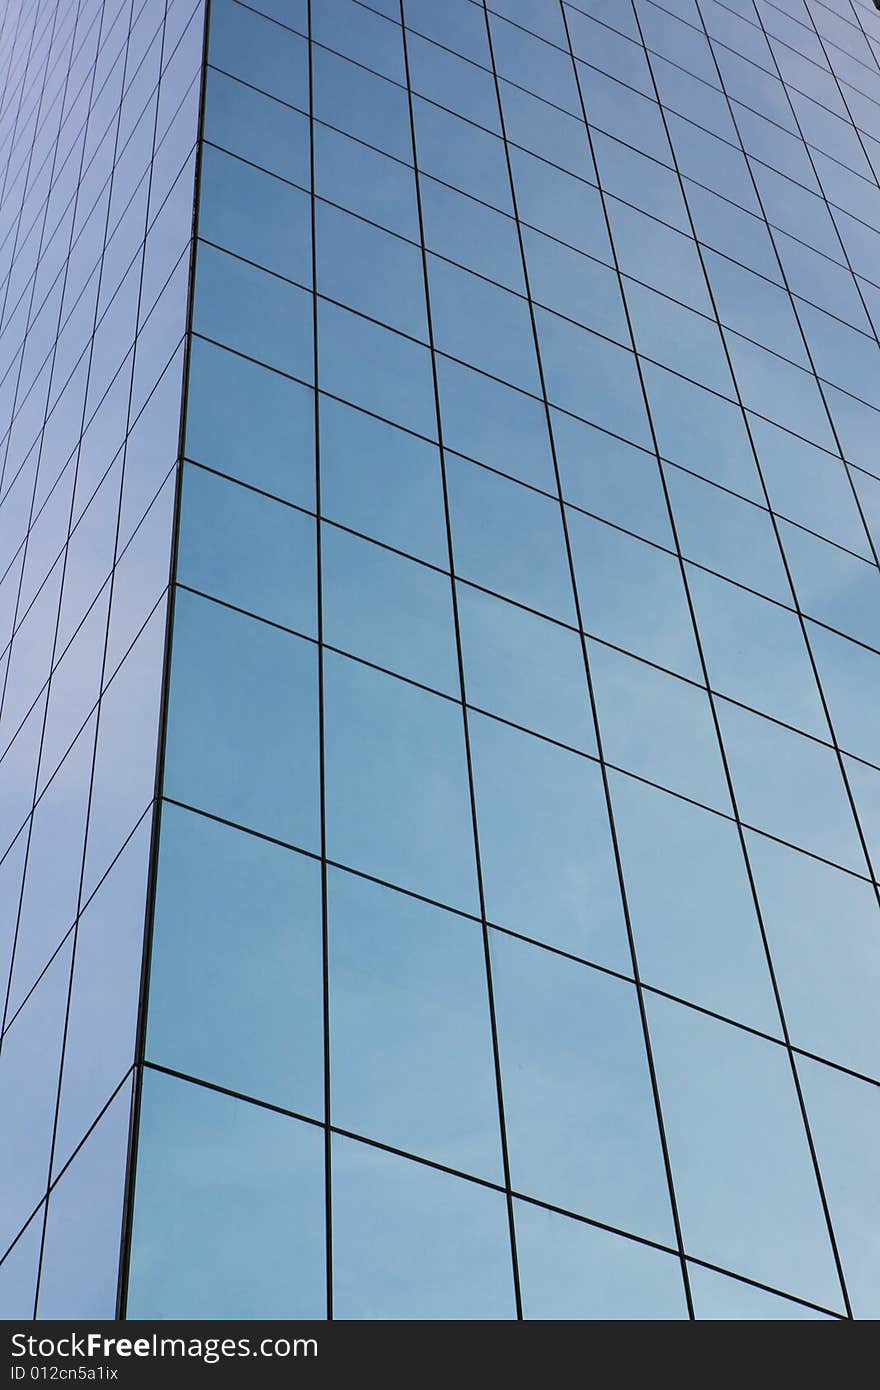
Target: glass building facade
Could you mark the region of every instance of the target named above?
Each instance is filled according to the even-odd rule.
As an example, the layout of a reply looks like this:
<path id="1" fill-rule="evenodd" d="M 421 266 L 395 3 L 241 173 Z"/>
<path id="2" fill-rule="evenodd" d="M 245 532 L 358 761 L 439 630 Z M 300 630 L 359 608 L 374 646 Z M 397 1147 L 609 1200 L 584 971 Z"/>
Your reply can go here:
<path id="1" fill-rule="evenodd" d="M 450 1319 L 821 1319 L 880 1316 L 880 722 L 880 15 L 857 0 L 127 0 L 15 1 L 0 28 L 0 689 L 0 942 L 4 1007 L 0 1053 L 0 1310 L 10 1317 Z"/>

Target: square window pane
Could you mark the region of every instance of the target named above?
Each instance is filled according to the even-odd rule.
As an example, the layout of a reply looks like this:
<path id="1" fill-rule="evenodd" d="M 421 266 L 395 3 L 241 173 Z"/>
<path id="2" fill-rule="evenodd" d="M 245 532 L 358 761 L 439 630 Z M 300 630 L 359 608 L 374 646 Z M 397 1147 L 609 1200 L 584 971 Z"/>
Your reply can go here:
<path id="1" fill-rule="evenodd" d="M 646 984 L 780 1037 L 781 1027 L 743 852 L 734 822 L 613 771 L 610 775 L 614 817 L 641 978 Z"/>
<path id="2" fill-rule="evenodd" d="M 204 138 L 305 188 L 310 186 L 309 122 L 306 115 L 214 69 L 208 69 Z"/>
<path id="3" fill-rule="evenodd" d="M 323 1047 L 321 885 L 317 862 L 167 803 L 163 810 L 158 885 L 151 959 L 147 1056 L 157 1063 L 241 1093 L 319 1118 L 323 1117 Z"/>
<path id="4" fill-rule="evenodd" d="M 678 557 L 573 510 L 569 512 L 568 519 L 583 624 L 587 632 L 688 677 L 699 679 L 702 672 Z"/>
<path id="5" fill-rule="evenodd" d="M 461 583 L 458 587 L 458 607 L 468 703 L 583 751 L 595 752 L 595 737 L 581 642 L 576 632 Z"/>
<path id="6" fill-rule="evenodd" d="M 592 641 L 588 650 L 597 698 L 599 726 L 606 758 L 621 768 L 715 809 L 730 812 L 730 802 L 709 701 L 705 691 Z"/>
<path id="7" fill-rule="evenodd" d="M 461 707 L 331 652 L 325 658 L 325 706 L 328 854 L 336 861 L 470 912 L 477 908 L 474 850 Z"/>
<path id="8" fill-rule="evenodd" d="M 572 623 L 577 621 L 559 502 L 454 456 L 447 460 L 447 468 L 456 572 L 465 578 L 525 605 Z"/>
<path id="9" fill-rule="evenodd" d="M 288 374 L 308 382 L 313 379 L 313 344 L 312 297 L 308 292 L 220 250 L 202 243 L 197 258 L 194 331 Z"/>
<path id="10" fill-rule="evenodd" d="M 179 543 L 178 581 L 239 608 L 310 636 L 316 633 L 316 543 L 314 519 L 292 507 L 192 464 L 185 467 Z"/>
<path id="11" fill-rule="evenodd" d="M 874 890 L 867 882 L 752 832 L 747 833 L 749 856 L 790 1035 L 793 1045 L 880 1080 L 880 1052 L 875 1021 L 877 991 L 880 986 L 880 915 Z"/>
<path id="12" fill-rule="evenodd" d="M 196 336 L 192 341 L 186 427 L 186 449 L 189 457 L 279 497 L 313 509 L 315 488 L 314 432 L 314 395 L 310 389 Z"/>
<path id="13" fill-rule="evenodd" d="M 840 1308 L 840 1291 L 816 1181 L 788 1058 L 780 1045 L 650 994 L 646 1000 L 661 1102 L 686 1249 L 689 1253 L 743 1275 L 834 1309 Z"/>
<path id="14" fill-rule="evenodd" d="M 684 1319 L 688 1316 L 680 1265 L 676 1257 L 635 1241 L 627 1240 L 584 1222 L 576 1221 L 519 1199 L 515 1204 L 518 1262 L 526 1320 L 623 1320 Z"/>
<path id="15" fill-rule="evenodd" d="M 201 237 L 286 278 L 307 286 L 311 285 L 311 231 L 310 202 L 307 194 L 280 178 L 257 169 L 247 162 L 208 145 L 204 148 L 200 177 L 199 232 Z"/>
<path id="16" fill-rule="evenodd" d="M 631 985 L 504 934 L 492 933 L 493 973 L 512 1185 L 518 1192 L 668 1244 L 673 1236 L 669 1199 L 635 988 Z"/>
<path id="17" fill-rule="evenodd" d="M 324 525 L 322 543 L 322 593 L 325 642 L 333 646 L 453 696 L 460 696 L 460 689 L 450 577 L 334 527 Z"/>
<path id="18" fill-rule="evenodd" d="M 324 1234 L 324 1148 L 321 1128 L 146 1068 L 137 1159 L 137 1184 L 127 1314 L 133 1319 L 195 1318 L 199 1319 L 324 1318 L 325 1312 Z"/>
<path id="19" fill-rule="evenodd" d="M 330 987 L 332 1112 L 336 1126 L 496 1182 L 502 1181 L 497 1098 L 483 939 L 480 924 L 339 871 L 331 871 L 329 882 Z"/>
<path id="20" fill-rule="evenodd" d="M 435 445 L 340 402 L 322 396 L 320 403 L 322 512 L 330 519 L 439 566 L 448 566 L 448 549 L 439 451 Z"/>
<path id="21" fill-rule="evenodd" d="M 865 862 L 840 769 L 833 749 L 734 705 L 723 699 L 717 700 L 717 710 L 740 814 L 746 823 L 855 871 L 865 872 Z"/>
<path id="22" fill-rule="evenodd" d="M 165 794 L 243 825 L 311 850 L 319 846 L 317 716 L 317 658 L 314 644 L 182 590 L 177 592 L 166 759 Z"/>
<path id="23" fill-rule="evenodd" d="M 347 1320 L 487 1320 L 515 1318 L 515 1311 L 508 1217 L 504 1194 L 346 1138 L 335 1137 L 333 1155 L 333 1233 L 334 1315 Z"/>
<path id="24" fill-rule="evenodd" d="M 482 716 L 473 715 L 470 724 L 482 862 L 487 915 L 493 922 L 577 955 L 628 973 L 631 967 L 605 799 L 599 770 L 595 762 Z"/>
<path id="25" fill-rule="evenodd" d="M 436 436 L 436 410 L 429 352 L 427 348 L 336 305 L 321 300 L 319 304 L 319 370 L 322 389 L 400 425 L 432 438 Z"/>

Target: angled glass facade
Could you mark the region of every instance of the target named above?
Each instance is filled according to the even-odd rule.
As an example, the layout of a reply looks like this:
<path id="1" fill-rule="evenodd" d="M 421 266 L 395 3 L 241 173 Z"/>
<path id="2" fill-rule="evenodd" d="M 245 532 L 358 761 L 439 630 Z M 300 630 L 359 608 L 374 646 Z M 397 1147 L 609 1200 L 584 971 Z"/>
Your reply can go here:
<path id="1" fill-rule="evenodd" d="M 880 253 L 880 16 L 858 0 L 221 0 L 86 6 L 75 22 L 92 36 L 88 62 L 68 10 L 11 6 L 4 23 L 2 286 L 4 623 L 4 847 L 0 878 L 9 977 L 0 1066 L 0 1113 L 33 1115 L 10 1150 L 0 1294 L 17 1316 L 377 1319 L 830 1319 L 880 1314 L 876 1143 L 880 1134 L 880 749 L 873 710 L 880 658 Z M 60 374 L 82 382 L 53 437 L 54 357 L 63 351 L 90 165 L 89 100 L 67 234 L 47 266 L 53 190 L 73 134 L 63 73 L 113 59 L 103 230 L 85 241 L 114 265 L 72 327 Z M 153 104 L 125 189 L 147 178 L 126 248 L 113 258 L 113 183 L 137 112 Z M 70 1282 L 88 1184 L 99 1185 L 104 1219 L 87 1281 Z M 56 317 L 36 328 L 43 293 Z"/>
<path id="2" fill-rule="evenodd" d="M 3 1004 L 0 1056 L 0 1317 L 112 1317 L 115 1306 L 128 1149 L 162 681 L 190 254 L 202 32 L 201 7 L 184 0 L 84 0 L 5 5 L 0 28 L 0 662 L 0 986 Z"/>

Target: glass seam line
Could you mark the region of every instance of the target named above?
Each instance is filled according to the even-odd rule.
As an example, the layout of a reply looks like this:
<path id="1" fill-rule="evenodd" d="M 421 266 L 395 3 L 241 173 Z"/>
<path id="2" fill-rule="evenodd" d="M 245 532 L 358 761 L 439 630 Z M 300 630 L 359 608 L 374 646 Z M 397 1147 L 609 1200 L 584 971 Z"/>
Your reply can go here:
<path id="1" fill-rule="evenodd" d="M 3 989 L 4 997 L 4 1002 L 2 1014 L 4 1024 L 8 1006 L 17 941 L 24 895 L 24 884 L 32 830 L 32 820 L 28 827 L 24 866 L 22 870 L 22 882 L 16 918 L 16 925 L 13 936 L 12 951 L 10 957 L 9 972 L 8 979 Z M 7 687 L 11 658 L 11 654 L 5 670 L 2 691 L 0 691 L 0 715 L 2 713 Z M 40 743 L 42 747 L 42 740 L 45 730 L 45 721 L 48 708 L 48 694 L 43 715 Z M 62 590 L 59 590 L 58 601 L 58 608 L 56 614 L 56 640 L 57 638 L 57 628 L 60 617 Z M 19 584 L 16 602 L 16 612 L 20 598 L 24 569 L 24 564 L 22 565 L 22 573 L 19 578 Z M 36 494 L 36 481 L 38 474 L 38 469 L 36 470 L 34 484 L 34 493 L 31 500 L 31 513 L 33 512 L 34 498 Z M 39 771 L 39 754 L 37 768 L 34 775 L 34 793 L 35 795 Z M 106 4 L 106 0 L 101 0 L 102 10 L 102 17 Z M 40 439 L 41 443 L 40 447 L 42 450 L 42 443 L 45 433 L 41 433 Z M 54 358 L 50 370 L 50 377 L 54 367 Z M 27 533 L 30 537 L 30 526 Z M 2 1039 L 0 1039 L 0 1047 L 2 1047 Z M 43 428 L 45 429 L 45 415 Z M 89 110 L 91 110 L 91 97 Z"/>
<path id="2" fill-rule="evenodd" d="M 782 1027 L 794 1086 L 834 1261 L 848 1318 L 852 1319 L 852 1309 L 841 1259 L 799 1076 L 791 1046 L 789 1031 L 762 910 L 737 802 L 732 775 L 714 699 L 710 693 L 709 698 L 730 795 L 738 828 L 742 852 L 757 916 L 772 986 Z M 722 342 L 757 470 L 766 495 L 766 486 L 725 337 L 722 331 Z M 826 718 L 833 737 L 833 730 L 807 635 L 803 617 L 798 607 L 798 615 Z M 796 605 L 797 599 L 784 550 L 775 520 L 771 518 Z M 869 870 L 873 876 L 873 870 L 860 825 L 855 821 Z M 704 264 L 703 271 L 712 304 L 715 310 L 715 296 Z M 690 204 L 682 186 L 682 195 L 690 219 Z M 702 647 L 694 614 L 694 625 L 701 651 Z M 699 0 L 694 1 L 701 16 Z M 640 21 L 636 14 L 636 22 L 641 33 Z M 661 117 L 665 123 L 665 114 L 661 106 Z M 698 247 L 701 263 L 703 259 Z"/>
<path id="3" fill-rule="evenodd" d="M 690 1320 L 694 1319 L 694 1309 L 684 1250 L 683 1235 L 649 1032 L 634 935 L 618 840 L 590 659 L 583 631 L 583 617 L 560 475 L 554 427 L 547 390 L 542 347 L 531 289 L 531 282 L 518 210 L 518 200 L 508 145 L 505 137 L 504 149 L 528 304 L 531 330 L 556 486 L 556 498 L 563 534 L 569 578 L 580 634 L 581 653 L 593 723 L 606 813 L 629 953 L 631 959 L 639 1021 L 657 1130 L 686 1306 Z M 483 0 L 483 19 L 491 61 L 502 136 L 507 132 L 495 55 L 492 26 L 486 4 Z M 585 130 L 591 154 L 592 143 L 589 131 Z M 607 216 L 603 198 L 602 207 L 606 222 Z"/>
<path id="4" fill-rule="evenodd" d="M 322 1121 L 305 1113 L 288 1109 L 271 1101 L 263 1100 L 147 1059 L 144 1065 L 147 1070 L 283 1117 L 312 1128 L 324 1128 Z M 444 1163 L 333 1124 L 332 1133 L 379 1151 L 396 1156 L 437 1172 L 442 1172 L 479 1188 L 504 1194 L 504 1184 L 450 1166 Z M 555 1213 L 579 1224 L 602 1230 L 621 1239 L 675 1258 L 679 1255 L 676 1248 L 553 1203 L 531 1194 L 512 1189 L 511 1194 L 515 1200 Z M 687 1262 L 716 1272 L 736 1281 L 765 1291 L 840 1320 L 846 1320 L 841 1313 L 693 1255 L 687 1255 Z"/>
<path id="5" fill-rule="evenodd" d="M 77 890 L 77 914 L 73 930 L 66 1005 L 63 1029 L 61 1057 L 56 1091 L 48 1174 L 50 1181 L 56 1154 L 65 1071 L 66 1050 L 74 988 L 74 977 L 88 853 L 90 842 L 89 832 L 102 724 L 103 697 L 99 695 L 92 746 L 85 824 Z M 131 422 L 137 352 L 136 347 L 131 358 L 126 419 L 126 434 L 121 462 L 114 539 L 114 560 L 118 551 L 128 443 L 128 427 Z M 145 223 L 138 282 L 138 293 L 134 324 L 135 339 L 141 314 L 146 256 L 146 227 L 149 221 L 149 192 L 143 214 Z M 99 687 L 103 685 L 106 668 L 116 571 L 115 566 L 111 569 L 107 616 L 103 644 Z M 35 1315 L 38 1307 L 45 1251 L 48 1216 L 48 1202 L 44 1212 L 36 1288 Z M 159 92 L 157 87 L 156 92 L 151 145 L 150 178 L 151 184 L 158 122 Z M 162 68 L 161 57 L 169 0 L 164 0 L 159 63 L 160 73 Z M 125 108 L 123 99 L 119 109 L 119 122 L 115 137 L 118 144 L 122 115 Z M 109 227 L 113 184 L 108 201 L 105 235 Z M 71 499 L 71 515 L 75 504 Z M 152 48 L 152 39 L 146 53 Z M 42 757 L 42 744 L 41 740 L 40 761 Z M 129 56 L 126 48 L 126 64 Z"/>
<path id="6" fill-rule="evenodd" d="M 410 136 L 412 145 L 416 201 L 421 247 L 422 272 L 435 416 L 437 429 L 446 538 L 449 561 L 453 623 L 462 713 L 462 730 L 466 763 L 476 881 L 480 911 L 485 977 L 491 1038 L 502 1166 L 508 1226 L 514 1305 L 517 1320 L 522 1320 L 523 1313 L 505 1112 L 503 1085 L 482 863 L 469 723 L 466 706 L 466 686 L 455 575 L 454 549 L 447 475 L 440 391 L 435 348 L 432 301 L 425 236 L 414 98 L 411 82 L 409 53 L 402 0 L 398 0 L 399 5 Z"/>
<path id="7" fill-rule="evenodd" d="M 161 812 L 167 733 L 182 495 L 182 460 L 184 451 L 193 332 L 196 249 L 200 194 L 202 146 L 204 127 L 208 41 L 211 0 L 203 0 L 202 25 L 202 48 L 199 63 L 199 101 L 195 149 L 194 175 L 182 373 L 174 496 L 160 697 L 144 924 L 134 1059 L 134 1073 L 128 1143 L 125 1165 L 125 1183 L 116 1298 L 116 1320 L 126 1319 L 136 1187 L 136 1178 L 152 947 L 157 887 Z"/>

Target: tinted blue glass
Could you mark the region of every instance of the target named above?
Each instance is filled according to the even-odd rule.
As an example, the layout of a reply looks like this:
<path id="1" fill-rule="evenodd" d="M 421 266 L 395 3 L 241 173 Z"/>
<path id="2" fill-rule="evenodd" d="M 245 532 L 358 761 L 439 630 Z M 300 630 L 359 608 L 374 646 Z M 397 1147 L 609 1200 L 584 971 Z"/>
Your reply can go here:
<path id="1" fill-rule="evenodd" d="M 324 1143 L 319 1129 L 278 1113 L 147 1069 L 142 1102 L 128 1312 L 131 1318 L 165 1319 L 189 1316 L 201 1318 L 324 1317 Z M 214 1160 L 219 1151 L 225 1156 L 222 1165 Z"/>
<path id="2" fill-rule="evenodd" d="M 450 577 L 332 526 L 324 526 L 322 541 L 322 591 L 324 640 L 332 646 L 451 695 L 458 695 L 460 685 L 455 643 Z"/>
<path id="3" fill-rule="evenodd" d="M 555 500 L 455 457 L 447 461 L 455 567 L 461 576 L 544 613 L 573 623 L 576 617 L 559 504 Z"/>
<path id="4" fill-rule="evenodd" d="M 591 668 L 595 683 L 599 723 L 606 757 L 619 767 L 718 810 L 730 811 L 729 797 L 708 698 L 702 689 L 674 678 L 596 642 L 589 643 Z"/>
<path id="5" fill-rule="evenodd" d="M 199 467 L 188 465 L 185 472 L 178 552 L 178 581 L 238 608 L 309 635 L 316 633 L 316 544 L 314 519 L 298 510 Z"/>
<path id="6" fill-rule="evenodd" d="M 363 142 L 329 127 L 318 124 L 314 127 L 315 150 L 315 187 L 318 195 L 417 242 L 419 226 L 414 173 L 409 166 Z"/>
<path id="7" fill-rule="evenodd" d="M 319 306 L 319 368 L 322 388 L 391 421 L 431 437 L 436 435 L 436 416 L 429 356 L 426 348 L 335 305 L 322 301 Z"/>
<path id="8" fill-rule="evenodd" d="M 202 244 L 198 255 L 196 307 L 194 326 L 197 332 L 307 382 L 313 375 L 313 356 L 311 336 L 311 297 L 302 289 L 213 247 Z"/>
<path id="9" fill-rule="evenodd" d="M 456 704 L 330 652 L 325 658 L 325 714 L 328 853 L 333 859 L 455 907 L 473 911 L 476 907 L 476 878 L 462 715 Z"/>
<path id="10" fill-rule="evenodd" d="M 441 567 L 449 562 L 439 452 L 435 446 L 330 398 L 320 400 L 322 511 L 328 518 Z"/>
<path id="11" fill-rule="evenodd" d="M 539 309 L 537 317 L 548 395 L 553 404 L 636 443 L 650 446 L 651 440 L 634 356 L 618 346 L 558 316 Z"/>
<path id="12" fill-rule="evenodd" d="M 413 102 L 418 160 L 420 170 L 486 202 L 504 212 L 512 211 L 509 177 L 502 143 L 499 137 L 417 96 Z"/>
<path id="13" fill-rule="evenodd" d="M 484 1178 L 501 1181 L 500 1138 L 483 939 L 479 924 L 348 874 L 333 871 L 329 886 L 332 1115 L 337 1125 Z"/>
<path id="14" fill-rule="evenodd" d="M 715 1264 L 834 1309 L 840 1309 L 840 1292 L 815 1177 L 788 1059 L 780 1046 L 650 994 L 647 1001 L 650 1032 L 686 1250 Z"/>
<path id="15" fill-rule="evenodd" d="M 444 442 L 449 448 L 537 487 L 553 491 L 554 475 L 544 404 L 537 399 L 451 360 L 439 359 L 437 364 Z"/>
<path id="16" fill-rule="evenodd" d="M 288 279 L 307 285 L 311 282 L 311 236 L 309 202 L 305 193 L 278 177 L 262 172 L 248 163 L 209 146 L 203 153 L 199 218 L 199 232 L 203 238 Z"/>
<path id="17" fill-rule="evenodd" d="M 522 221 L 608 264 L 613 263 L 599 193 L 593 183 L 572 176 L 551 163 L 514 147 L 510 150 L 518 212 Z"/>
<path id="18" fill-rule="evenodd" d="M 308 109 L 308 50 L 304 39 L 278 23 L 233 0 L 221 0 L 212 11 L 209 56 L 212 63 L 257 87 L 301 108 Z M 301 6 L 297 5 L 297 15 L 303 30 Z"/>
<path id="19" fill-rule="evenodd" d="M 880 1133 L 880 1112 L 877 1087 L 816 1062 L 799 1059 L 798 1067 L 835 1232 L 843 1261 L 855 1317 L 875 1319 L 878 1311 L 878 1255 L 876 1238 L 878 1194 L 873 1161 Z"/>
<path id="20" fill-rule="evenodd" d="M 880 959 L 877 933 L 878 903 L 871 884 L 761 836 L 748 834 L 748 851 L 790 1034 L 794 1045 L 874 1077 L 880 1077 L 880 1055 L 873 1019 Z"/>
<path id="21" fill-rule="evenodd" d="M 630 1068 L 598 1126 L 595 1077 L 631 1044 L 636 957 L 648 1004 L 680 1022 L 654 1028 L 697 1316 L 741 1318 L 841 1315 L 784 1032 L 791 1039 L 847 1282 L 859 1316 L 874 1308 L 873 1123 L 880 764 L 875 713 L 880 482 L 877 453 L 880 202 L 872 170 L 878 85 L 866 7 L 705 1 L 511 0 L 224 1 L 39 7 L 9 0 L 0 23 L 0 115 L 6 172 L 0 194 L 0 983 L 10 990 L 0 1064 L 4 1134 L 0 1298 L 4 1312 L 31 1317 L 42 1256 L 42 1314 L 113 1312 L 146 903 L 156 907 L 151 1026 L 182 1072 L 204 1075 L 230 1117 L 235 1093 L 309 1121 L 309 1182 L 266 1130 L 242 1152 L 209 1124 L 187 1160 L 156 1129 L 149 1167 L 168 1181 L 150 1235 L 169 1267 L 167 1313 L 265 1313 L 325 1313 L 326 1242 L 340 1217 L 323 1206 L 325 1092 L 382 1172 L 374 1213 L 339 1240 L 337 1303 L 356 1316 L 512 1315 L 511 1216 L 520 1227 L 520 1283 L 528 1317 L 678 1317 L 683 1287 L 667 1218 L 656 1249 L 640 1238 L 667 1198 L 634 1193 L 634 1172 L 656 1174 L 651 1098 Z M 553 960 L 502 1007 L 502 1098 L 495 1073 L 483 913 L 508 950 Z M 563 1192 L 578 1214 L 510 1209 L 497 1189 L 503 1098 L 517 1180 Z M 630 1003 L 617 1014 L 548 979 L 563 968 Z M 183 833 L 163 838 L 157 898 L 149 843 L 156 795 Z M 623 1235 L 590 1225 L 592 1204 L 619 1211 Z M 600 1164 L 633 1123 L 632 1162 Z M 426 1159 L 408 1186 L 388 1147 Z M 361 1174 L 340 1198 L 347 1213 L 374 1190 Z M 201 214 L 198 272 L 191 285 L 193 212 Z M 222 1276 L 244 1239 L 243 1279 Z"/>
<path id="22" fill-rule="evenodd" d="M 398 81 L 404 81 L 405 77 L 400 29 L 372 10 L 360 6 L 352 0 L 325 0 L 312 17 L 312 38 L 319 43 L 328 45 L 363 64 Z"/>
<path id="23" fill-rule="evenodd" d="M 347 1139 L 336 1138 L 333 1153 L 334 1263 L 334 1313 L 344 1319 L 505 1319 L 515 1317 L 509 1228 L 504 1194 Z"/>
<path id="24" fill-rule="evenodd" d="M 438 349 L 522 390 L 537 394 L 540 390 L 532 327 L 528 306 L 524 300 L 469 272 L 461 270 L 436 257 L 429 259 L 429 279 L 435 338 Z"/>
<path id="25" fill-rule="evenodd" d="M 801 608 L 808 615 L 876 649 L 880 648 L 880 624 L 878 620 L 880 589 L 880 576 L 875 565 L 786 522 L 780 522 L 782 540 Z"/>
<path id="26" fill-rule="evenodd" d="M 314 111 L 319 119 L 363 140 L 379 149 L 400 159 L 412 162 L 412 147 L 408 105 L 406 92 L 389 80 L 366 71 L 361 67 L 323 48 L 313 49 Z"/>
<path id="27" fill-rule="evenodd" d="M 165 783 L 168 796 L 309 849 L 318 845 L 317 662 L 313 644 L 182 590 L 177 595 Z M 290 720 L 290 708 L 298 709 L 298 719 Z"/>
<path id="28" fill-rule="evenodd" d="M 500 126 L 494 83 L 491 74 L 451 53 L 444 47 L 424 41 L 414 34 L 406 40 L 412 89 L 423 96 L 449 107 L 481 126 L 499 132 Z"/>
<path id="29" fill-rule="evenodd" d="M 876 652 L 838 635 L 815 623 L 808 623 L 808 636 L 837 738 L 842 747 L 875 763 L 880 762 L 880 741 L 872 711 L 880 658 Z"/>
<path id="30" fill-rule="evenodd" d="M 680 1266 L 675 1256 L 620 1237 L 585 1222 L 575 1221 L 525 1201 L 515 1202 L 518 1263 L 522 1290 L 524 1317 L 530 1320 L 639 1320 L 687 1318 L 687 1312 Z"/>
<path id="31" fill-rule="evenodd" d="M 678 558 L 577 512 L 569 513 L 569 527 L 584 627 L 589 633 L 688 677 L 700 679 L 700 665 L 687 598 Z"/>
<path id="32" fill-rule="evenodd" d="M 552 411 L 552 425 L 563 492 L 566 500 L 605 520 L 672 549 L 673 541 L 660 470 L 655 456 L 647 451 L 629 446 L 614 436 L 556 410 Z"/>
<path id="33" fill-rule="evenodd" d="M 191 352 L 186 437 L 186 452 L 197 461 L 279 497 L 307 507 L 314 507 L 314 396 L 310 390 L 287 378 L 196 337 Z"/>
<path id="34" fill-rule="evenodd" d="M 5 1114 L 18 1117 L 0 1158 L 0 1202 L 0 1244 L 7 1248 L 37 1205 L 47 1185 L 71 959 L 72 942 L 68 939 L 7 1031 L 0 1066 L 0 1100 Z"/>
<path id="35" fill-rule="evenodd" d="M 599 770 L 593 761 L 482 716 L 474 716 L 470 721 L 483 875 L 488 916 L 499 924 L 591 960 L 628 971 L 630 966 L 605 800 Z"/>
<path id="36" fill-rule="evenodd" d="M 124 1191 L 125 1163 L 129 1139 L 131 1084 L 125 1083 L 54 1188 L 49 1200 L 37 1312 L 39 1319 L 110 1319 L 115 1318 Z"/>
<path id="37" fill-rule="evenodd" d="M 164 806 L 153 941 L 147 1055 L 154 1062 L 237 1091 L 320 1118 L 323 1109 L 323 1050 L 320 871 L 316 862 L 173 805 Z"/>
<path id="38" fill-rule="evenodd" d="M 0 1263 L 0 1306 L 4 1319 L 32 1319 L 34 1314 L 37 1280 L 42 1240 L 45 1209 L 41 1206 Z"/>
<path id="39" fill-rule="evenodd" d="M 469 703 L 583 751 L 595 752 L 595 737 L 581 642 L 576 632 L 463 584 L 458 585 L 458 606 L 466 688 Z"/>
<path id="40" fill-rule="evenodd" d="M 706 1320 L 778 1321 L 783 1320 L 810 1320 L 829 1316 L 794 1300 L 781 1298 L 755 1286 L 691 1263 L 689 1267 L 689 1280 L 697 1319 Z"/>
<path id="41" fill-rule="evenodd" d="M 516 1191 L 656 1240 L 668 1241 L 671 1235 L 671 1214 L 634 986 L 544 950 L 494 932 L 492 943 L 493 970 L 512 1182 Z"/>
<path id="42" fill-rule="evenodd" d="M 611 773 L 611 795 L 627 896 L 641 977 L 648 984 L 779 1036 L 780 1024 L 745 862 L 734 823 L 620 774 Z"/>
<path id="43" fill-rule="evenodd" d="M 205 119 L 205 138 L 226 149 L 305 188 L 309 187 L 309 134 L 307 116 L 278 100 L 274 100 L 244 83 L 212 69 L 208 74 Z"/>
<path id="44" fill-rule="evenodd" d="M 117 1088 L 134 1059 L 142 965 L 142 943 L 151 821 L 146 815 L 79 918 L 68 1016 L 53 1169 L 56 1176 Z"/>
<path id="45" fill-rule="evenodd" d="M 617 278 L 611 270 L 582 254 L 541 233 L 526 228 L 524 237 L 531 291 L 537 302 L 625 345 L 629 346 L 629 335 Z"/>
<path id="46" fill-rule="evenodd" d="M 678 469 L 668 471 L 668 485 L 682 552 L 688 558 L 783 603 L 791 603 L 791 593 L 782 558 L 769 513 Z"/>
<path id="47" fill-rule="evenodd" d="M 844 782 L 833 749 L 720 699 L 718 711 L 740 813 L 747 823 L 856 871 L 864 870 L 864 860 Z"/>
<path id="48" fill-rule="evenodd" d="M 643 372 L 660 454 L 692 471 L 754 500 L 762 500 L 760 481 L 741 410 L 731 402 L 681 378 L 661 367 L 645 362 Z"/>
<path id="49" fill-rule="evenodd" d="M 423 268 L 420 250 L 408 242 L 357 217 L 320 203 L 316 210 L 317 220 L 318 288 L 322 294 L 423 341 L 427 338 Z"/>
<path id="50" fill-rule="evenodd" d="M 792 611 L 693 566 L 688 566 L 688 583 L 695 610 L 711 686 L 719 692 L 817 736 L 827 736 L 827 725 L 798 617 Z"/>
<path id="51" fill-rule="evenodd" d="M 487 277 L 515 292 L 524 293 L 525 285 L 516 221 L 430 177 L 426 177 L 420 182 L 426 244 L 431 250 Z"/>

